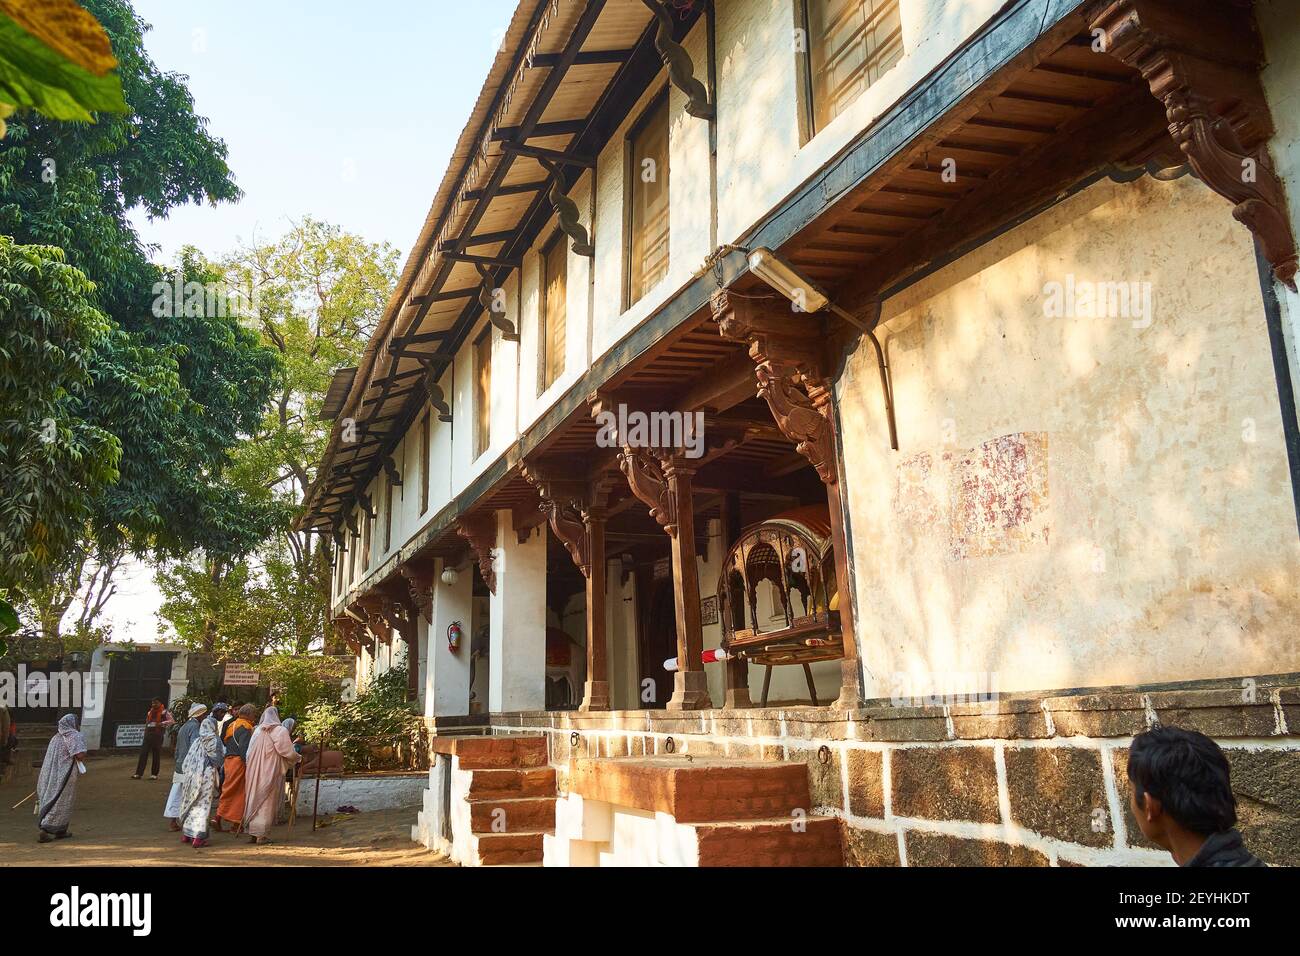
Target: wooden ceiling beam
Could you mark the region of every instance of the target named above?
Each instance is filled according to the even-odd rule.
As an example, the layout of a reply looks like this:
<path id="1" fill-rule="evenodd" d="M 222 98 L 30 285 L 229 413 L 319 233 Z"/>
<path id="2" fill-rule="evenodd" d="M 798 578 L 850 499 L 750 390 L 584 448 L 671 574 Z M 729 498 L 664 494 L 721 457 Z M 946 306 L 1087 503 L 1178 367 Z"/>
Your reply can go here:
<path id="1" fill-rule="evenodd" d="M 1056 136 L 1025 152 L 1018 160 L 1002 168 L 992 178 L 868 263 L 833 296 L 838 305 L 856 314 L 894 283 L 934 262 L 952 250 L 1054 199 L 1063 191 L 1166 134 L 1164 108 L 1144 89 L 1131 86 L 1122 97 L 1108 101 L 1063 127 Z"/>
<path id="2" fill-rule="evenodd" d="M 580 119 L 536 124 L 530 133 L 528 138 L 540 138 L 564 135 L 577 135 L 584 130 L 587 121 L 585 117 Z M 521 127 L 500 127 L 492 133 L 492 139 L 497 142 L 520 141 Z"/>
<path id="3" fill-rule="evenodd" d="M 631 49 L 620 49 L 618 50 L 600 50 L 579 52 L 573 59 L 571 66 L 608 65 L 623 64 L 635 51 Z M 536 68 L 554 68 L 560 65 L 561 54 L 553 53 L 538 53 L 533 56 L 532 65 Z"/>

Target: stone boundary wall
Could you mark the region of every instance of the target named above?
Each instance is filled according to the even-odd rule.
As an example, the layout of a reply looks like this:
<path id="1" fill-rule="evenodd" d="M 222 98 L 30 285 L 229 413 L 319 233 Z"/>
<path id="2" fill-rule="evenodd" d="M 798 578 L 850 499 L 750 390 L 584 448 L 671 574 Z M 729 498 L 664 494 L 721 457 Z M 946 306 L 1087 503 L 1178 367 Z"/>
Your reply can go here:
<path id="1" fill-rule="evenodd" d="M 1144 840 L 1128 808 L 1127 749 L 1133 735 L 1160 723 L 1198 730 L 1219 741 L 1231 764 L 1241 829 L 1250 848 L 1270 864 L 1300 865 L 1300 686 L 1290 674 L 1281 683 L 1256 680 L 1209 688 L 1085 693 L 918 707 L 882 704 L 848 712 L 808 707 L 690 712 L 529 713 L 492 715 L 493 733 L 546 734 L 560 792 L 565 792 L 571 758 L 671 753 L 805 762 L 809 769 L 814 813 L 836 815 L 844 821 L 846 861 L 855 866 L 1010 865 L 1022 866 L 1173 865 L 1168 854 Z"/>
<path id="2" fill-rule="evenodd" d="M 318 812 L 322 814 L 333 813 L 341 806 L 352 805 L 363 811 L 371 811 L 420 807 L 430 775 L 423 773 L 326 776 L 321 779 Z M 302 778 L 297 799 L 298 815 L 310 817 L 316 792 L 316 781 L 314 776 Z"/>

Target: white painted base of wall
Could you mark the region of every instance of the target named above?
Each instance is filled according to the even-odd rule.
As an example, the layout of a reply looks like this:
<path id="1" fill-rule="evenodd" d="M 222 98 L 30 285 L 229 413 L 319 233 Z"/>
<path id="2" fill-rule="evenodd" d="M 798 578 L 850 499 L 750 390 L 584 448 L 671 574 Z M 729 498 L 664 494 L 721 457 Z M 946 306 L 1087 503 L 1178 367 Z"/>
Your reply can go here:
<path id="1" fill-rule="evenodd" d="M 556 802 L 556 834 L 543 836 L 543 867 L 597 867 L 624 866 L 647 867 L 693 867 L 699 865 L 698 839 L 695 827 L 688 824 L 679 824 L 670 813 L 645 811 L 587 799 L 571 792 Z"/>
<path id="2" fill-rule="evenodd" d="M 371 811 L 420 806 L 422 788 L 425 781 L 423 774 L 373 776 L 363 775 L 321 779 L 318 813 L 333 813 L 341 806 L 353 806 L 362 811 Z M 302 782 L 298 797 L 298 814 L 310 816 L 316 792 L 315 779 L 307 779 Z"/>
<path id="3" fill-rule="evenodd" d="M 422 791 L 422 809 L 417 816 L 417 823 L 412 828 L 412 840 L 433 851 L 444 854 L 461 866 L 478 866 L 479 862 L 477 843 L 471 829 L 470 805 L 467 799 L 473 772 L 459 769 L 459 757 L 438 756 L 428 772 L 428 788 Z M 450 793 L 450 840 L 443 835 L 444 830 L 442 798 L 446 774 L 451 774 Z"/>

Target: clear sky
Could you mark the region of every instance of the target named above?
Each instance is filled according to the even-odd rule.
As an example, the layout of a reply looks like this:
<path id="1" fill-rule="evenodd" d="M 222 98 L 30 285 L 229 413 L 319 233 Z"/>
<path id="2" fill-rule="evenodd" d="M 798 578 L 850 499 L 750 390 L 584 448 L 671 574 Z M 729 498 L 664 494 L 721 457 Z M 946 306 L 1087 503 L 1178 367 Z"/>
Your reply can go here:
<path id="1" fill-rule="evenodd" d="M 133 217 L 144 241 L 158 245 L 157 260 L 168 263 L 188 243 L 216 256 L 242 242 L 274 238 L 293 219 L 308 215 L 339 225 L 374 242 L 388 241 L 405 255 L 413 243 L 509 23 L 517 0 L 229 0 L 133 0 L 137 12 L 154 27 L 146 36 L 147 51 L 162 70 L 187 74 L 197 113 L 210 119 L 210 131 L 227 143 L 231 168 L 245 196 L 239 204 L 178 208 L 165 220 L 150 222 L 142 214 Z M 118 639 L 153 640 L 159 599 L 148 567 L 127 567 L 107 613 Z"/>

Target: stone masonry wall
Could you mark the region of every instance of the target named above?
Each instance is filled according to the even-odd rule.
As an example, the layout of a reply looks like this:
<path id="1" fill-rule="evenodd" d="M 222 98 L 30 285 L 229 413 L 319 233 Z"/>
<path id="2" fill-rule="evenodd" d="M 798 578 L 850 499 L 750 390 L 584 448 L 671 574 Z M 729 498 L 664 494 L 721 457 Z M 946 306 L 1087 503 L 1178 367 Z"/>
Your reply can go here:
<path id="1" fill-rule="evenodd" d="M 733 711 L 504 714 L 492 717 L 493 733 L 546 734 L 561 791 L 566 791 L 570 758 L 672 753 L 803 762 L 809 768 L 814 813 L 837 815 L 844 823 L 846 862 L 860 866 L 997 865 L 1038 866 L 1173 865 L 1167 853 L 1144 841 L 1130 812 L 1125 764 L 1132 736 L 1158 723 L 1196 729 L 1219 741 L 1231 764 L 1241 829 L 1250 848 L 1270 864 L 1300 865 L 1300 679 L 1291 677 L 1207 686 L 1013 698 L 983 703 L 936 706 L 874 706 L 851 712 L 804 708 Z"/>

